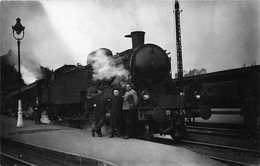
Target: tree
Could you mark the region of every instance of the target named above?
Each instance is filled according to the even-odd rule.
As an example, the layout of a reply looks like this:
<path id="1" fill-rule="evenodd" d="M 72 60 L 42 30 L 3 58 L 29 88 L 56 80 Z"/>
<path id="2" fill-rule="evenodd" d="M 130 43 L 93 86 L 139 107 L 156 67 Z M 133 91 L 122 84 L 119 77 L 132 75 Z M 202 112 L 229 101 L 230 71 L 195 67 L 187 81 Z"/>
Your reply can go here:
<path id="1" fill-rule="evenodd" d="M 24 81 L 21 77 L 21 75 L 19 76 L 18 72 L 15 68 L 15 64 L 10 62 L 7 57 L 12 55 L 12 51 L 10 49 L 7 54 L 0 57 L 1 67 L 1 99 L 4 95 L 5 96 L 18 89 L 19 85 L 19 80 L 20 78 L 21 87 L 25 85 Z"/>

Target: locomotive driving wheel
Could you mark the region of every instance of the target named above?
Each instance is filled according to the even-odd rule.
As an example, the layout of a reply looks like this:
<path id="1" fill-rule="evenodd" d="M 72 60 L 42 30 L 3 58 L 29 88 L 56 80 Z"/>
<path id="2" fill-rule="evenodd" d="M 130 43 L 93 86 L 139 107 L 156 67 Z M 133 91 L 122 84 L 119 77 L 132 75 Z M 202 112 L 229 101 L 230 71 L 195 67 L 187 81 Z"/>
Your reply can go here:
<path id="1" fill-rule="evenodd" d="M 171 131 L 170 136 L 171 134 L 172 139 L 176 141 L 177 142 L 181 141 L 185 136 L 186 132 L 186 127 L 184 126 L 178 126 L 178 127 Z"/>

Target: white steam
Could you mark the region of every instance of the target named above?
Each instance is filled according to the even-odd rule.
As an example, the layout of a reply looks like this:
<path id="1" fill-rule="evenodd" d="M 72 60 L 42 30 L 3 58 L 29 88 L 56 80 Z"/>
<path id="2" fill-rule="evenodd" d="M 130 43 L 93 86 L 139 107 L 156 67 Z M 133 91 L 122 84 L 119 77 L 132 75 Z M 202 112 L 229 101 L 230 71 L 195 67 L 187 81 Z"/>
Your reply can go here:
<path id="1" fill-rule="evenodd" d="M 20 69 L 22 77 L 25 83 L 25 84 L 29 84 L 35 81 L 36 80 L 41 79 L 43 76 L 40 65 L 34 57 L 23 56 L 20 61 Z M 14 67 L 18 72 L 18 56 L 14 52 L 10 51 L 8 53 L 8 60 L 10 65 L 14 65 Z"/>
<path id="2" fill-rule="evenodd" d="M 116 65 L 113 58 L 112 57 L 112 53 L 110 50 L 103 48 L 101 48 L 89 54 L 88 57 L 87 64 L 88 64 L 92 65 L 93 69 L 93 79 L 96 80 L 110 79 L 114 77 L 118 77 L 126 79 L 127 77 L 128 79 L 129 71 L 125 69 L 123 64 Z"/>
<path id="3" fill-rule="evenodd" d="M 42 76 L 43 76 L 39 66 L 33 66 L 33 69 L 32 66 L 29 68 L 26 66 L 21 66 L 21 71 L 22 77 L 24 80 L 25 84 L 27 84 L 27 85 L 35 81 L 36 80 L 38 80 L 42 78 Z"/>

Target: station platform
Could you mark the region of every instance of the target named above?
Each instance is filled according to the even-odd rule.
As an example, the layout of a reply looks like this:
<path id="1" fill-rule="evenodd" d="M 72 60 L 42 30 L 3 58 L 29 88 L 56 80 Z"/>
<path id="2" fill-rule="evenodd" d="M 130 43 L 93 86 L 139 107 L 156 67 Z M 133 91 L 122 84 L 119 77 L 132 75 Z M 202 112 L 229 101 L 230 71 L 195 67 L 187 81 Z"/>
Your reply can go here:
<path id="1" fill-rule="evenodd" d="M 43 124 L 34 124 L 34 121 L 23 119 L 23 127 L 16 127 L 17 119 L 18 118 L 0 115 L 1 125 L 1 130 L 0 134 L 2 139 L 9 140 L 9 142 L 25 149 L 27 148 L 31 151 L 45 155 L 49 155 L 49 157 L 62 159 L 66 163 L 69 165 L 100 165 L 123 166 L 168 166 L 172 165 L 177 166 L 219 166 L 223 164 L 191 151 L 183 148 L 156 143 L 135 139 L 128 139 L 126 140 L 118 137 L 110 138 L 108 134 L 104 134 L 103 137 L 92 137 L 91 132 L 87 130 L 82 130 L 59 125 Z"/>

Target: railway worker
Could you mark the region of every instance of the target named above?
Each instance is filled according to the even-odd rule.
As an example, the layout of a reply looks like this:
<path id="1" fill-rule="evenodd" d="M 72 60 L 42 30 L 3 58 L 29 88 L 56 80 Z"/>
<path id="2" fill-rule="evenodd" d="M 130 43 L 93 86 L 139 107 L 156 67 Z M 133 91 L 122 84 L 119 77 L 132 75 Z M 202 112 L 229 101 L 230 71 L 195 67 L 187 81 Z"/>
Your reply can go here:
<path id="1" fill-rule="evenodd" d="M 173 132 L 174 126 L 173 117 L 169 116 L 165 116 L 167 117 L 160 123 L 160 135 L 167 135 L 165 134 L 171 135 L 172 130 Z"/>
<path id="2" fill-rule="evenodd" d="M 113 92 L 113 94 L 110 99 L 110 103 L 109 106 L 111 110 L 110 115 L 110 120 L 111 132 L 111 136 L 108 138 L 112 138 L 115 136 L 113 135 L 119 136 L 121 131 L 122 112 L 122 108 L 123 98 L 119 95 L 119 91 L 118 89 L 114 89 Z"/>
<path id="3" fill-rule="evenodd" d="M 254 137 L 255 135 L 255 131 L 257 126 L 259 115 L 259 104 L 258 100 L 253 97 L 252 92 L 251 90 L 249 93 L 249 95 L 244 101 L 242 106 L 241 113 L 244 117 L 244 124 L 249 133 L 250 137 Z"/>
<path id="4" fill-rule="evenodd" d="M 103 93 L 104 92 L 100 89 L 96 90 L 93 90 L 91 93 L 91 97 L 88 97 L 91 101 L 92 99 L 91 103 L 92 103 L 94 108 L 93 111 L 95 123 L 95 127 L 91 130 L 93 138 L 94 136 L 95 138 L 95 133 L 97 133 L 99 137 L 102 137 L 101 127 L 105 124 L 106 112 L 107 100 L 107 96 Z"/>
<path id="5" fill-rule="evenodd" d="M 136 128 L 137 116 L 137 112 L 136 108 L 138 103 L 138 97 L 136 91 L 132 89 L 132 87 L 130 83 L 126 83 L 125 87 L 126 89 L 126 91 L 123 97 L 124 98 L 123 103 L 123 107 L 122 105 L 123 110 L 124 118 L 125 134 L 124 139 L 128 139 L 133 136 L 134 133 L 133 133 L 135 126 Z"/>
<path id="6" fill-rule="evenodd" d="M 40 124 L 41 123 L 40 118 L 41 120 L 41 111 L 40 107 L 39 98 L 37 97 L 33 107 L 34 107 L 34 114 L 35 124 Z"/>

